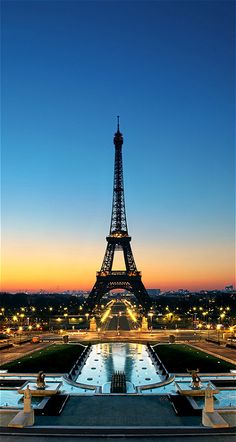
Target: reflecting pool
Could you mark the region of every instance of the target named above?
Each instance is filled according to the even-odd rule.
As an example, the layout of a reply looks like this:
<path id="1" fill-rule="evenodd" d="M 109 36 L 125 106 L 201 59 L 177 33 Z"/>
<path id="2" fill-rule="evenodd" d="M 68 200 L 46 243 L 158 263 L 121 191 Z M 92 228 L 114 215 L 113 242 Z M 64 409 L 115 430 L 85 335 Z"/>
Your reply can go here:
<path id="1" fill-rule="evenodd" d="M 76 380 L 76 382 L 98 386 L 101 386 L 111 381 L 112 373 L 116 371 L 124 372 L 126 376 L 126 380 L 134 386 L 139 386 L 161 382 L 161 378 L 157 372 L 148 353 L 146 346 L 142 344 L 126 343 L 102 343 L 92 346 L 91 352 L 85 364 Z"/>

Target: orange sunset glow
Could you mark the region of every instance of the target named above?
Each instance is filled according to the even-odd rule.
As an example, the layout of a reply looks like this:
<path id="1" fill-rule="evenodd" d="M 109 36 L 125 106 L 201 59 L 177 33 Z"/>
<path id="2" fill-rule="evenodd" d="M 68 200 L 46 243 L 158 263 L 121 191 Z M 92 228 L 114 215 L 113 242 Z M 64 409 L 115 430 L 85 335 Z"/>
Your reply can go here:
<path id="1" fill-rule="evenodd" d="M 88 246 L 84 240 L 73 242 L 71 238 L 67 238 L 67 241 L 57 238 L 50 242 L 42 239 L 37 243 L 34 239 L 18 241 L 15 236 L 8 244 L 8 248 L 4 249 L 2 264 L 2 285 L 1 290 L 6 291 L 31 290 L 35 291 L 42 289 L 51 291 L 70 290 L 90 290 L 95 282 L 96 272 L 100 269 L 106 242 L 102 242 Z M 142 271 L 143 280 L 147 288 L 159 288 L 163 290 L 186 288 L 191 290 L 220 288 L 232 282 L 233 270 L 233 256 L 230 260 L 230 249 L 226 249 L 222 246 L 204 249 L 196 244 L 194 248 L 190 246 L 176 246 L 163 248 L 151 247 L 143 249 L 139 247 L 137 242 L 134 250 L 137 267 Z M 114 262 L 113 269 L 122 269 L 123 254 Z"/>

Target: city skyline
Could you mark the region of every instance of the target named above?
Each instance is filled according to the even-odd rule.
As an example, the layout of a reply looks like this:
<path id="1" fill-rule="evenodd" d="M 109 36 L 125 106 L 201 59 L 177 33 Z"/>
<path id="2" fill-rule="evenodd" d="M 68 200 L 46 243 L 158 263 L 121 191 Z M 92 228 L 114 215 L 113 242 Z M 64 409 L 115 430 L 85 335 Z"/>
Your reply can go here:
<path id="1" fill-rule="evenodd" d="M 192 290 L 221 288 L 234 283 L 234 33 L 234 2 L 110 2 L 3 2 L 3 43 L 2 84 L 3 88 L 2 211 L 2 290 L 91 290 L 104 255 L 111 214 L 114 156 L 113 135 L 116 129 L 116 114 L 121 116 L 120 127 L 124 137 L 123 156 L 126 208 L 129 231 L 136 263 L 146 288 L 175 289 L 182 287 Z"/>

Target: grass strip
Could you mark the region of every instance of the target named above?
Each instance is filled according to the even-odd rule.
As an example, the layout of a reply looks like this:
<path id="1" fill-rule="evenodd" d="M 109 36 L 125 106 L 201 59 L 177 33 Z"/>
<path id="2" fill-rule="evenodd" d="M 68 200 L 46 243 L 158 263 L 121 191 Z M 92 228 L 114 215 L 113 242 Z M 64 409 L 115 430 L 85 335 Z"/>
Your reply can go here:
<path id="1" fill-rule="evenodd" d="M 56 344 L 40 350 L 13 361 L 0 366 L 2 370 L 6 369 L 10 372 L 17 373 L 21 372 L 24 373 L 36 373 L 41 370 L 47 373 L 68 373 L 78 358 L 84 350 L 84 346 L 77 344 Z"/>
<path id="2" fill-rule="evenodd" d="M 201 373 L 220 373 L 228 372 L 232 369 L 236 368 L 234 364 L 213 356 L 202 351 L 187 345 L 179 344 L 162 344 L 154 347 L 154 350 L 157 354 L 166 368 L 170 373 L 186 373 L 188 368 L 190 370 L 195 369 L 199 369 Z"/>

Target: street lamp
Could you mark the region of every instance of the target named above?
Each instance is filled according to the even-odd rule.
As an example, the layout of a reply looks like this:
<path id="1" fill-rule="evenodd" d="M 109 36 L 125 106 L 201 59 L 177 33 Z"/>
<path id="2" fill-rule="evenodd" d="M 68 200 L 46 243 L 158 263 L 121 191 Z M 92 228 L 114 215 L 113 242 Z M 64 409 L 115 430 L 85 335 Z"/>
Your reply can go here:
<path id="1" fill-rule="evenodd" d="M 207 324 L 208 335 L 207 336 L 209 340 L 209 331 L 211 326 L 209 325 L 211 324 Z"/>
<path id="2" fill-rule="evenodd" d="M 19 326 L 18 330 L 20 337 L 20 342 L 21 344 L 21 339 L 23 328 L 22 326 Z"/>
<path id="3" fill-rule="evenodd" d="M 218 343 L 220 343 L 220 334 L 221 324 L 217 324 L 216 328 L 217 330 L 217 335 Z"/>
<path id="4" fill-rule="evenodd" d="M 152 319 L 154 314 L 151 312 L 149 313 L 148 314 L 149 318 L 150 316 L 150 321 L 151 325 L 150 328 L 152 332 Z"/>
<path id="5" fill-rule="evenodd" d="M 220 315 L 220 319 L 223 320 L 225 317 L 226 316 L 225 313 L 221 313 Z"/>

